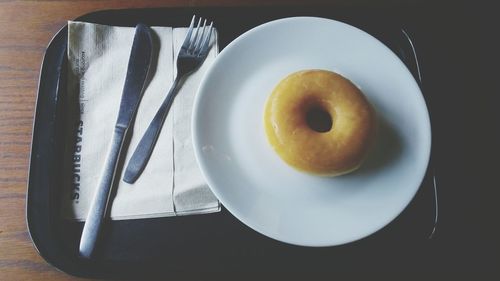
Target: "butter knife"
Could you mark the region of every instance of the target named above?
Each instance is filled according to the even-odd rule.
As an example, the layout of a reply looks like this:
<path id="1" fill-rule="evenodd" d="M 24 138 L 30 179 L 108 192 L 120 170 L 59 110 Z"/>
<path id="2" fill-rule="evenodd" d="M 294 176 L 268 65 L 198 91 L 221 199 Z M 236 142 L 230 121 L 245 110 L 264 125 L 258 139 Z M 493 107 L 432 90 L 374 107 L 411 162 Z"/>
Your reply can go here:
<path id="1" fill-rule="evenodd" d="M 112 138 L 105 162 L 104 168 L 100 177 L 99 182 L 94 194 L 83 230 L 80 242 L 79 249 L 80 255 L 86 258 L 90 258 L 93 254 L 98 240 L 100 231 L 104 221 L 107 207 L 117 168 L 125 137 L 129 128 L 135 117 L 139 103 L 143 95 L 145 85 L 152 58 L 152 39 L 150 28 L 143 24 L 137 24 L 129 60 L 125 83 L 123 89 L 119 111 Z"/>

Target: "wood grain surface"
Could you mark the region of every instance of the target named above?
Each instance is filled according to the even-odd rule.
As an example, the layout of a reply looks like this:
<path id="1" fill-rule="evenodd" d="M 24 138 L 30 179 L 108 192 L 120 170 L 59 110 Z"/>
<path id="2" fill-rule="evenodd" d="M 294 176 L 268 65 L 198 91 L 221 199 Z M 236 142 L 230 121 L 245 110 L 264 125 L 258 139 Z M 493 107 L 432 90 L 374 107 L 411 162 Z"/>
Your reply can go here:
<path id="1" fill-rule="evenodd" d="M 305 3 L 301 1 L 260 1 L 227 0 L 183 1 L 179 0 L 167 1 L 120 1 L 116 0 L 104 1 L 0 1 L 0 280 L 64 280 L 73 278 L 47 264 L 37 253 L 30 240 L 25 220 L 25 200 L 33 119 L 36 100 L 38 80 L 41 62 L 45 49 L 51 38 L 68 20 L 92 11 L 104 9 L 176 6 L 223 6 L 246 5 L 292 5 Z M 370 1 L 335 1 L 337 5 L 366 4 Z M 326 1 L 314 1 L 308 0 L 307 4 L 315 3 L 324 5 Z"/>

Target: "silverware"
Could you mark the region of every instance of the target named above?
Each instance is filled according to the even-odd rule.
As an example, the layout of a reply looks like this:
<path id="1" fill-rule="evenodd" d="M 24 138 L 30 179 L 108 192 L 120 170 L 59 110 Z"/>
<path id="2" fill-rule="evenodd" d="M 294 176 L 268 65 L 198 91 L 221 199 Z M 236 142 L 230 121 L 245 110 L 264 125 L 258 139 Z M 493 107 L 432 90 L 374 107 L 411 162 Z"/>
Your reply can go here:
<path id="1" fill-rule="evenodd" d="M 111 142 L 100 179 L 94 194 L 83 230 L 79 248 L 80 255 L 89 259 L 93 254 L 105 216 L 110 193 L 113 185 L 118 161 L 122 150 L 124 139 L 127 133 L 129 127 L 133 122 L 138 106 L 143 94 L 146 81 L 151 62 L 152 54 L 152 38 L 149 27 L 139 23 L 136 27 L 134 39 L 128 65 L 127 73 L 122 95 L 118 117 L 115 126 Z"/>
<path id="2" fill-rule="evenodd" d="M 207 56 L 209 51 L 212 32 L 213 21 L 207 26 L 207 19 L 203 20 L 203 24 L 201 26 L 202 18 L 199 18 L 196 28 L 193 27 L 197 16 L 193 16 L 185 39 L 177 58 L 177 75 L 167 95 L 139 143 L 132 156 L 127 166 L 123 180 L 128 183 L 134 183 L 141 174 L 147 164 L 155 145 L 164 122 L 180 86 L 182 79 L 195 70 L 201 65 Z"/>

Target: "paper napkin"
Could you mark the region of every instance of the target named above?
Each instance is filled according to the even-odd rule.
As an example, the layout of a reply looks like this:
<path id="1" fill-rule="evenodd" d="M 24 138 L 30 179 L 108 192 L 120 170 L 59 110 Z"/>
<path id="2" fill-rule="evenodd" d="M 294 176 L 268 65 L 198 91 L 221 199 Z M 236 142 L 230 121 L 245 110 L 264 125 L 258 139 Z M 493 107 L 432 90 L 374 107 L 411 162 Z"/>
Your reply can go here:
<path id="1" fill-rule="evenodd" d="M 68 94 L 78 100 L 80 113 L 76 137 L 76 145 L 72 146 L 72 184 L 64 189 L 62 211 L 63 218 L 85 220 L 96 187 L 103 168 L 112 133 L 118 114 L 135 28 L 109 26 L 80 22 L 68 22 Z M 116 192 L 109 205 L 111 219 L 115 220 L 197 214 L 216 212 L 220 210 L 220 204 L 205 182 L 197 165 L 192 145 L 190 124 L 194 96 L 202 76 L 214 60 L 218 52 L 217 37 L 215 36 L 209 55 L 202 66 L 185 80 L 173 104 L 147 166 L 138 180 L 133 184 L 128 184 L 122 181 L 124 168 L 114 181 L 119 181 Z M 139 106 L 132 135 L 128 149 L 123 151 L 126 155 L 124 166 L 125 168 L 134 150 L 166 95 L 174 79 L 176 58 L 188 28 L 152 27 L 154 42 L 153 60 L 150 72 L 150 80 Z"/>

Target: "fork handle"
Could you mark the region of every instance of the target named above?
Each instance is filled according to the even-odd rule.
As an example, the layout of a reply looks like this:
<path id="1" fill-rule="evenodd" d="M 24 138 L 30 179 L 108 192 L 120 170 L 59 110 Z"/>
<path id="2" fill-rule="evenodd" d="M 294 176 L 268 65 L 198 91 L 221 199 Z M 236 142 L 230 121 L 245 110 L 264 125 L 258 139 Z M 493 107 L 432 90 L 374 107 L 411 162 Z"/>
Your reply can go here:
<path id="1" fill-rule="evenodd" d="M 158 138 L 159 134 L 173 102 L 178 91 L 178 87 L 180 84 L 181 76 L 177 75 L 165 99 L 161 105 L 135 150 L 128 164 L 122 181 L 132 184 L 137 180 L 142 173 L 148 162 Z"/>

